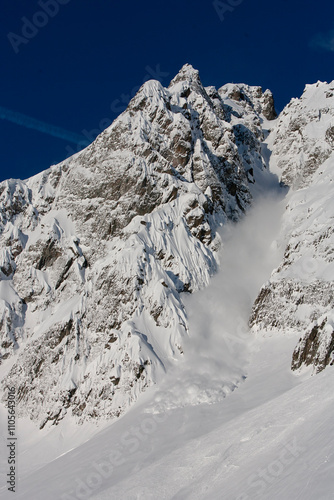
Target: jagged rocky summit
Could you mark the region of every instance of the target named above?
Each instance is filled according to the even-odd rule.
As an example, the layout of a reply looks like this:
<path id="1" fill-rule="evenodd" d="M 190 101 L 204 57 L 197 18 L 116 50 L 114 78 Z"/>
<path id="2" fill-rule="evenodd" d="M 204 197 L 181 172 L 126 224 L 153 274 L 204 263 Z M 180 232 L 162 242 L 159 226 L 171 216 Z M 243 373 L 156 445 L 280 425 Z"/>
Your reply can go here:
<path id="1" fill-rule="evenodd" d="M 67 160 L 25 181 L 9 180 L 0 184 L 1 202 L 1 357 L 3 373 L 2 387 L 13 385 L 17 386 L 21 414 L 29 415 L 43 426 L 48 422 L 58 422 L 69 411 L 80 419 L 117 416 L 165 371 L 170 363 L 181 355 L 183 340 L 188 335 L 187 318 L 182 301 L 182 293 L 195 291 L 205 286 L 217 268 L 219 240 L 216 229 L 227 220 L 237 220 L 252 202 L 250 187 L 254 181 L 255 171 L 265 169 L 261 154 L 262 120 L 275 116 L 271 92 L 244 85 L 227 85 L 218 90 L 212 87 L 204 88 L 196 70 L 186 64 L 166 89 L 157 81 L 146 81 L 123 113 L 86 149 Z"/>
<path id="2" fill-rule="evenodd" d="M 272 94 L 257 87 L 229 84 L 218 89 L 202 86 L 198 72 L 186 64 L 166 89 L 157 81 L 146 81 L 123 113 L 85 150 L 25 181 L 11 180 L 0 183 L 0 237 L 1 259 L 0 304 L 2 389 L 15 384 L 18 391 L 20 415 L 30 416 L 42 426 L 58 422 L 70 413 L 80 422 L 86 419 L 119 416 L 149 386 L 155 383 L 182 354 L 184 340 L 188 335 L 187 316 L 181 296 L 205 287 L 217 269 L 220 240 L 217 229 L 228 220 L 237 221 L 251 204 L 260 180 L 269 174 L 263 154 L 264 140 L 272 152 L 270 167 L 292 188 L 283 229 L 289 244 L 282 263 L 262 289 L 254 306 L 250 322 L 254 330 L 285 333 L 290 329 L 299 329 L 302 336 L 293 357 L 293 368 L 309 362 L 320 368 L 329 363 L 332 296 L 330 216 L 326 215 L 324 200 L 331 199 L 330 183 L 332 150 L 330 118 L 334 107 L 329 84 L 308 87 L 302 98 L 293 100 L 276 120 Z M 307 259 L 318 264 L 316 272 L 307 268 L 305 276 L 295 275 L 296 264 Z"/>

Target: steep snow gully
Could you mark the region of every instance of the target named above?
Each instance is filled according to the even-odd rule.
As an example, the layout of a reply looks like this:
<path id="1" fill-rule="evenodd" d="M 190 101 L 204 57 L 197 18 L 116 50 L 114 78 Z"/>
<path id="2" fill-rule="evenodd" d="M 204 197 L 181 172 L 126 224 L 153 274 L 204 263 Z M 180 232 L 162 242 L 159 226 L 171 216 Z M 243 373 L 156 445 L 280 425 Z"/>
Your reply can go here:
<path id="1" fill-rule="evenodd" d="M 188 296 L 184 300 L 189 319 L 189 329 L 190 335 L 184 347 L 185 352 L 184 359 L 168 372 L 161 384 L 161 404 L 167 408 L 189 404 L 210 403 L 220 400 L 236 388 L 247 376 L 247 365 L 249 361 L 249 351 L 252 338 L 249 334 L 248 322 L 254 301 L 261 287 L 269 278 L 272 271 L 278 266 L 283 255 L 284 245 L 280 238 L 281 221 L 285 206 L 286 189 L 280 185 L 276 177 L 267 172 L 263 172 L 266 181 L 266 188 L 261 195 L 256 196 L 252 207 L 242 220 L 236 223 L 226 224 L 220 231 L 222 242 L 220 257 L 220 270 L 212 279 L 208 287 Z"/>

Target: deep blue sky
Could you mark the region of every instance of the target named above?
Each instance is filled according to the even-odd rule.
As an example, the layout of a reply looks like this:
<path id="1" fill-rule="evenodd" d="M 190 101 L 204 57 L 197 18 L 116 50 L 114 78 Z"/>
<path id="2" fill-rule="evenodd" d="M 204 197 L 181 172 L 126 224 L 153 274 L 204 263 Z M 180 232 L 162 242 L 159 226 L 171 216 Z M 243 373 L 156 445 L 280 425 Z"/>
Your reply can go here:
<path id="1" fill-rule="evenodd" d="M 165 87 L 186 61 L 199 70 L 203 84 L 219 87 L 228 82 L 240 82 L 269 88 L 273 91 L 278 112 L 294 97 L 299 97 L 305 85 L 320 80 L 332 81 L 334 77 L 334 3 L 329 0 L 283 0 L 276 2 L 261 0 L 223 0 L 219 3 L 231 6 L 219 16 L 212 0 L 127 1 L 97 0 L 55 0 L 60 10 L 55 16 L 35 14 L 42 11 L 41 4 L 48 0 L 7 0 L 2 3 L 2 13 L 0 22 L 1 48 L 0 106 L 81 135 L 83 130 L 102 129 L 122 111 L 129 95 L 149 77 L 149 73 L 157 72 Z M 11 177 L 26 178 L 60 161 L 77 149 L 78 145 L 0 118 L 0 180 Z M 21 36 L 26 20 L 45 26 L 36 29 L 24 43 L 9 33 Z"/>

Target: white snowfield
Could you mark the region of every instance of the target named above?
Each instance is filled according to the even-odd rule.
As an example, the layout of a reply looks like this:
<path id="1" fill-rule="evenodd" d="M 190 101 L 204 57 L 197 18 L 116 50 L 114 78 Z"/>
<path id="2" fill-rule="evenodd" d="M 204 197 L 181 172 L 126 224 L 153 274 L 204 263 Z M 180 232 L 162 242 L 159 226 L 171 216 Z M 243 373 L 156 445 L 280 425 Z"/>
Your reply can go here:
<path id="1" fill-rule="evenodd" d="M 154 394 L 146 395 L 127 414 L 80 446 L 48 463 L 52 447 L 60 446 L 61 437 L 56 430 L 54 436 L 44 437 L 41 442 L 20 455 L 21 477 L 15 496 L 1 492 L 1 498 L 66 500 L 90 498 L 98 500 L 135 499 L 214 499 L 242 500 L 258 498 L 280 500 L 285 499 L 328 500 L 332 498 L 334 465 L 333 456 L 333 413 L 334 407 L 333 384 L 334 370 L 326 370 L 317 376 L 302 382 L 294 377 L 289 370 L 291 342 L 266 339 L 259 342 L 251 360 L 252 367 L 244 384 L 222 401 L 211 405 L 205 404 L 180 408 L 161 413 L 154 413 Z M 32 459 L 40 462 L 36 470 L 24 475 L 24 463 Z M 71 447 L 71 434 L 65 429 L 63 445 Z"/>
<path id="2" fill-rule="evenodd" d="M 4 338 L 15 344 L 14 355 L 9 341 L 1 346 L 7 354 L 0 367 L 4 403 L 10 383 L 21 387 L 26 407 L 19 407 L 16 493 L 8 492 L 7 408 L 1 405 L 0 497 L 30 500 L 159 500 L 331 500 L 334 496 L 334 395 L 333 391 L 334 309 L 333 264 L 334 82 L 308 85 L 301 99 L 294 99 L 275 120 L 270 92 L 240 84 L 203 88 L 196 71 L 187 64 L 166 90 L 157 82 L 147 82 L 126 110 L 89 148 L 65 163 L 27 181 L 6 181 L 2 190 L 2 239 L 0 300 Z M 109 168 L 113 174 L 112 182 L 104 180 Z M 114 188 L 123 194 L 113 202 Z"/>

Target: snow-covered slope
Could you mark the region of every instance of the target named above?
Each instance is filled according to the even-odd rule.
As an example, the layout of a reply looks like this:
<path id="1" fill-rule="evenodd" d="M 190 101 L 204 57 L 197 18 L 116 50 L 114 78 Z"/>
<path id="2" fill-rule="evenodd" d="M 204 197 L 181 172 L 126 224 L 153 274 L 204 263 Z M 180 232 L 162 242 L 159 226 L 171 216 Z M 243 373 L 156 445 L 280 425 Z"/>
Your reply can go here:
<path id="1" fill-rule="evenodd" d="M 313 378 L 297 376 L 290 370 L 291 353 L 298 336 L 269 338 L 250 336 L 242 324 L 249 313 L 257 285 L 270 274 L 270 269 L 280 258 L 273 241 L 283 202 L 270 199 L 260 203 L 234 228 L 224 228 L 222 236 L 224 245 L 221 269 L 205 290 L 188 297 L 187 306 L 189 311 L 193 350 L 187 344 L 184 359 L 157 385 L 148 389 L 125 415 L 97 432 L 89 421 L 78 427 L 65 421 L 61 425 L 33 433 L 25 420 L 20 420 L 20 480 L 17 498 L 28 500 L 76 500 L 86 498 L 97 500 L 183 499 L 214 500 L 221 498 L 235 500 L 294 500 L 298 498 L 328 500 L 332 499 L 334 462 L 332 417 L 334 408 L 333 380 L 334 372 L 330 369 Z M 213 393 L 220 387 L 221 391 L 229 389 L 224 383 L 234 377 L 233 369 L 242 365 L 245 381 L 225 398 Z M 2 488 L 0 498 L 10 498 Z M 242 263 L 238 266 L 234 249 Z M 245 267 L 252 271 L 245 274 Z"/>
<path id="2" fill-rule="evenodd" d="M 24 181 L 8 180 L 0 185 L 1 245 L 0 322 L 2 334 L 1 349 L 2 390 L 14 384 L 18 392 L 20 416 L 28 415 L 44 427 L 48 422 L 57 423 L 69 412 L 80 419 L 118 416 L 147 387 L 156 382 L 172 363 L 182 355 L 184 339 L 188 336 L 188 321 L 181 294 L 204 288 L 217 269 L 220 240 L 216 229 L 228 220 L 237 220 L 252 203 L 251 189 L 257 177 L 262 178 L 266 168 L 261 155 L 262 121 L 275 116 L 272 95 L 260 88 L 243 85 L 227 85 L 218 90 L 203 87 L 197 71 L 187 64 L 165 89 L 156 81 L 146 82 L 129 104 L 127 110 L 86 149 L 68 160 Z"/>
<path id="3" fill-rule="evenodd" d="M 320 371 L 333 360 L 334 346 L 334 268 L 333 263 L 334 241 L 334 154 L 333 146 L 334 102 L 334 81 L 330 84 L 319 82 L 313 85 L 307 85 L 301 98 L 292 100 L 281 113 L 276 125 L 268 139 L 268 148 L 273 150 L 270 160 L 270 169 L 278 174 L 284 182 L 291 186 L 282 225 L 281 234 L 286 242 L 285 254 L 281 263 L 271 277 L 270 281 L 263 286 L 255 303 L 249 324 L 256 330 L 287 335 L 291 333 L 299 332 L 301 337 L 293 355 L 292 368 L 297 369 L 304 365 L 313 365 L 315 371 Z"/>

